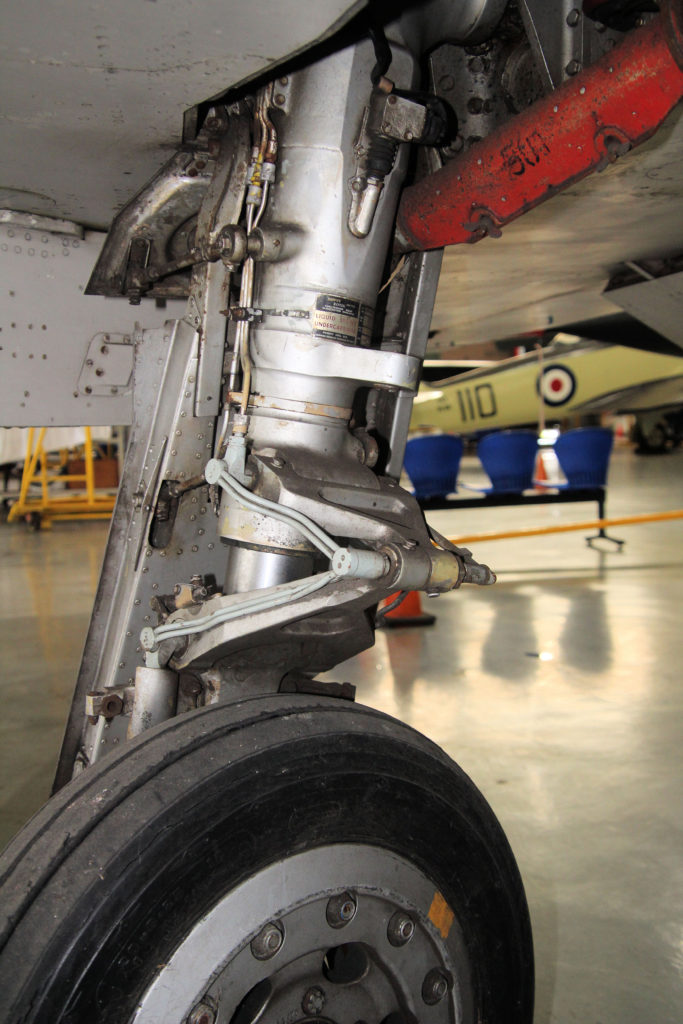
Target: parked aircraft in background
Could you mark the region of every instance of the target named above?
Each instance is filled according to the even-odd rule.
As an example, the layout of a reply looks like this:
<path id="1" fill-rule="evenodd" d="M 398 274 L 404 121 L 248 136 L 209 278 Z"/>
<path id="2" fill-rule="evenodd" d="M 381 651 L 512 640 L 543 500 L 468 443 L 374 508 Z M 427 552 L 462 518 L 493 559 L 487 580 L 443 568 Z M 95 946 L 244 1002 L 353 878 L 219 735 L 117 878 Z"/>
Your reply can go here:
<path id="1" fill-rule="evenodd" d="M 683 405 L 683 357 L 651 353 L 628 347 L 585 340 L 568 342 L 558 340 L 541 351 L 513 357 L 431 384 L 423 383 L 412 407 L 411 430 L 434 428 L 462 434 L 512 427 L 537 422 L 541 419 L 560 420 L 571 415 L 610 411 L 636 413 L 645 447 L 649 435 L 654 448 L 661 439 L 659 424 L 663 412 Z"/>

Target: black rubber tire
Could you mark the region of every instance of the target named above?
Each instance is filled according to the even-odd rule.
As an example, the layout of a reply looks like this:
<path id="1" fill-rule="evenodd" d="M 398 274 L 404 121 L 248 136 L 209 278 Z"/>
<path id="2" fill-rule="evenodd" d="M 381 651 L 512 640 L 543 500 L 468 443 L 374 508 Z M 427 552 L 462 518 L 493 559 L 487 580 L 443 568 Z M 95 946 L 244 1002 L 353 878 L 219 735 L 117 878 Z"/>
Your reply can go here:
<path id="1" fill-rule="evenodd" d="M 650 455 L 665 454 L 672 445 L 668 430 L 665 422 L 661 421 L 651 428 L 646 435 L 637 423 L 635 430 L 635 439 L 637 444 L 636 451 L 637 454 Z"/>
<path id="2" fill-rule="evenodd" d="M 156 971 L 197 920 L 224 894 L 263 867 L 289 855 L 329 843 L 368 843 L 400 854 L 429 876 L 447 899 L 461 925 L 472 964 L 476 1009 L 474 1020 L 495 1024 L 531 1024 L 533 1013 L 533 961 L 530 925 L 522 884 L 509 845 L 489 806 L 465 774 L 436 746 L 406 726 L 372 710 L 326 698 L 284 695 L 207 709 L 178 718 L 132 742 L 61 790 L 32 820 L 0 858 L 1 919 L 0 926 L 0 1020 L 9 1024 L 125 1024 Z"/>

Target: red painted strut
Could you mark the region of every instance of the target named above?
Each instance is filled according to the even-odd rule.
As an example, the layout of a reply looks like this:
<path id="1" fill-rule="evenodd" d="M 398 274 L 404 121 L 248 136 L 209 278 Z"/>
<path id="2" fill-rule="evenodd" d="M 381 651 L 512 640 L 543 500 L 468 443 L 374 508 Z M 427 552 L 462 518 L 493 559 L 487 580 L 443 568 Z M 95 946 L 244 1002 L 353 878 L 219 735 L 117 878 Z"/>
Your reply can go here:
<path id="1" fill-rule="evenodd" d="M 603 169 L 607 164 L 651 136 L 683 95 L 683 72 L 674 58 L 680 39 L 672 30 L 671 8 L 679 9 L 681 0 L 674 0 L 671 7 L 645 27 L 632 31 L 615 49 L 475 145 L 465 154 L 404 191 L 398 211 L 397 236 L 400 251 L 426 250 L 462 242 L 475 242 L 487 235 L 499 236 L 500 227 L 594 171 Z"/>

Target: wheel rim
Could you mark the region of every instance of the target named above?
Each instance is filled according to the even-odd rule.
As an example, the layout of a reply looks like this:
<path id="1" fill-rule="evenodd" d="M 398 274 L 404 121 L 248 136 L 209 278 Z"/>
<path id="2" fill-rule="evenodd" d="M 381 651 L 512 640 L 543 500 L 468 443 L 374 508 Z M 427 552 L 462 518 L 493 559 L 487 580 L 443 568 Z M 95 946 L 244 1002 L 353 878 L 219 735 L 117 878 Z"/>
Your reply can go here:
<path id="1" fill-rule="evenodd" d="M 471 1019 L 472 998 L 469 965 L 459 924 L 435 885 L 416 866 L 390 851 L 367 845 L 338 844 L 306 851 L 274 864 L 253 875 L 227 894 L 196 924 L 161 969 L 139 1003 L 133 1024 L 256 1024 L 256 1020 L 304 1024 L 339 1024 L 340 1020 L 371 1024 L 463 1024 Z"/>

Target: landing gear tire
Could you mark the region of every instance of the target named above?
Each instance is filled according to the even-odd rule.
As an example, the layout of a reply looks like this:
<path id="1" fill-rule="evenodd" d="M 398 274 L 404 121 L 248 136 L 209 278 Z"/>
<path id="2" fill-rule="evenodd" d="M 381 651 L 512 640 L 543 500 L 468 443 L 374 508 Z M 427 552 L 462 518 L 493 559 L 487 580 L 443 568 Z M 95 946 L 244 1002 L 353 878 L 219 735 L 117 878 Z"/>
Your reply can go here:
<path id="1" fill-rule="evenodd" d="M 521 881 L 505 836 L 483 797 L 457 766 L 424 737 L 378 712 L 329 699 L 286 695 L 198 711 L 152 730 L 88 771 L 52 798 L 0 858 L 3 916 L 0 938 L 0 1020 L 6 1023 L 239 1024 L 366 1022 L 370 1024 L 476 1024 L 531 1024 L 533 1012 L 533 963 L 530 925 Z"/>
<path id="2" fill-rule="evenodd" d="M 637 454 L 662 454 L 675 446 L 672 433 L 665 420 L 661 420 L 646 429 L 639 424 L 636 424 L 635 432 L 636 450 Z"/>

